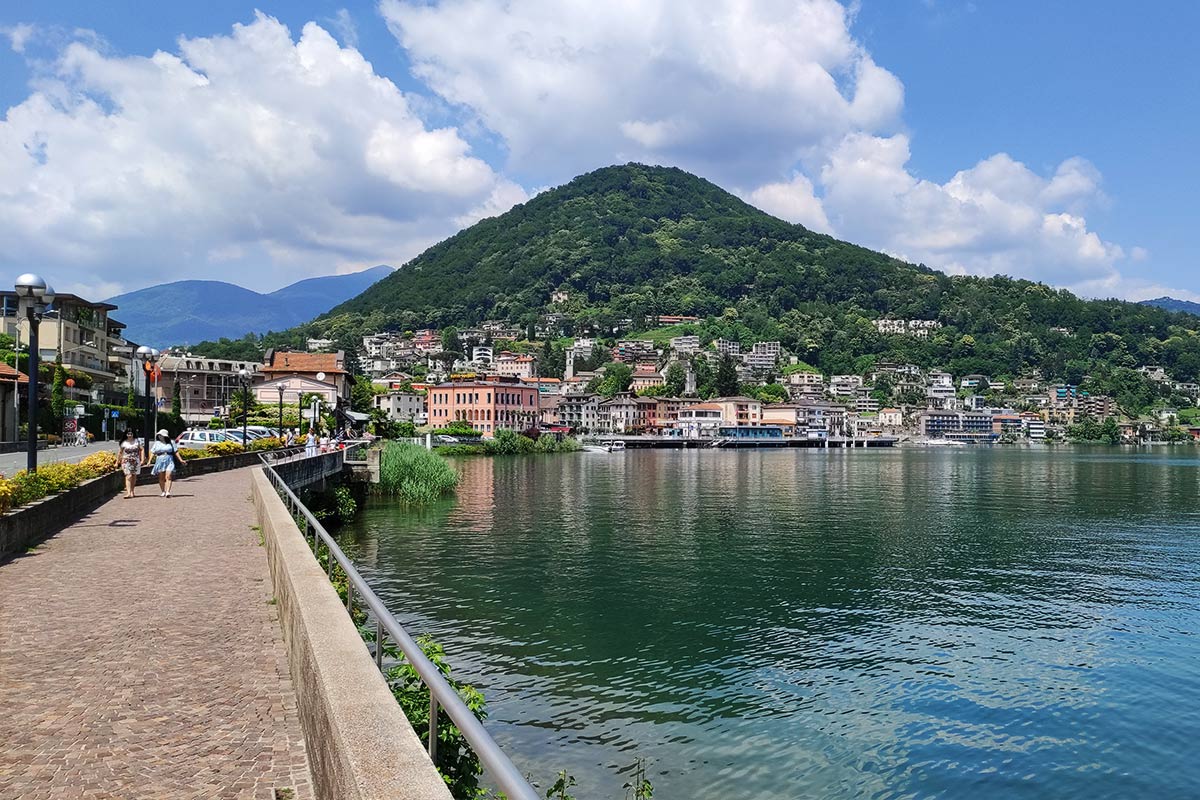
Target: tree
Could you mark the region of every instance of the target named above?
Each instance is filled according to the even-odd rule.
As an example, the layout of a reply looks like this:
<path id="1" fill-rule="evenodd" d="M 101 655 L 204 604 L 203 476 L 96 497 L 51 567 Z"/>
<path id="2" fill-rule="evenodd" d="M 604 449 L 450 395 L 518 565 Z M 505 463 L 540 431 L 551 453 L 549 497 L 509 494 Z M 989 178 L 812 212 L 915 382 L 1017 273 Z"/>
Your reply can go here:
<path id="1" fill-rule="evenodd" d="M 65 394 L 65 382 L 67 378 L 67 373 L 59 357 L 55 362 L 51 395 L 51 405 L 53 420 L 53 429 L 61 428 L 62 422 L 65 416 L 66 405 Z"/>
<path id="2" fill-rule="evenodd" d="M 664 378 L 664 395 L 671 397 L 678 397 L 682 395 L 686 386 L 686 368 L 682 362 L 676 361 L 670 364 L 667 369 Z"/>
<path id="3" fill-rule="evenodd" d="M 171 410 L 174 415 L 182 417 L 181 386 L 180 382 L 176 380 L 173 385 L 172 400 L 172 405 Z"/>
<path id="4" fill-rule="evenodd" d="M 448 326 L 441 331 L 442 350 L 455 353 L 462 352 L 463 348 L 458 328 L 454 326 Z"/>
<path id="5" fill-rule="evenodd" d="M 351 386 L 351 409 L 356 412 L 365 413 L 370 413 L 374 407 L 374 398 L 377 393 L 375 384 L 372 383 L 369 377 L 361 375 L 356 375 Z"/>
<path id="6" fill-rule="evenodd" d="M 721 358 L 713 380 L 713 388 L 717 396 L 726 397 L 736 395 L 739 389 L 737 370 L 733 360 L 728 354 Z"/>
<path id="7" fill-rule="evenodd" d="M 593 380 L 594 386 L 590 386 L 594 391 L 607 397 L 611 397 L 619 393 L 628 391 L 632 381 L 632 370 L 628 365 L 621 362 L 611 362 L 604 367 L 604 374 Z"/>

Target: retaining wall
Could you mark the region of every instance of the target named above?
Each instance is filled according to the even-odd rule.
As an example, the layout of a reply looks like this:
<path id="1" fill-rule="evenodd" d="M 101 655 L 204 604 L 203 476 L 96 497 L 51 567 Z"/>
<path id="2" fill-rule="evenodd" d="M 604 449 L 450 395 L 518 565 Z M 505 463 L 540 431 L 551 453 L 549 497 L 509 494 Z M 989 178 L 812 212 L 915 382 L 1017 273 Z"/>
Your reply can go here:
<path id="1" fill-rule="evenodd" d="M 121 491 L 124 484 L 124 472 L 118 472 L 85 482 L 70 491 L 50 496 L 0 516 L 0 561 L 11 554 L 21 552 L 82 518 Z M 181 477 L 186 478 L 260 464 L 259 453 L 253 453 L 189 460 Z M 146 467 L 139 475 L 137 485 L 155 484 L 157 480 Z"/>
<path id="2" fill-rule="evenodd" d="M 318 798 L 332 800 L 450 800 L 451 795 L 386 684 L 328 578 L 262 469 L 251 470 L 251 492 L 266 549 L 315 790 Z"/>

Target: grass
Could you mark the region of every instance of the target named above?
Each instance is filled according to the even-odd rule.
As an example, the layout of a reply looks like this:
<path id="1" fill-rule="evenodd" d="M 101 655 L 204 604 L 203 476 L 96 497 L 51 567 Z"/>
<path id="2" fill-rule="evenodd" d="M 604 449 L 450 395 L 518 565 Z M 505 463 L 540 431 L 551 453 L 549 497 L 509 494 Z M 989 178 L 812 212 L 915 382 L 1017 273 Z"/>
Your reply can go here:
<path id="1" fill-rule="evenodd" d="M 380 456 L 380 481 L 373 486 L 378 493 L 399 497 L 410 504 L 428 504 L 454 490 L 458 482 L 458 475 L 443 458 L 417 445 L 397 442 L 387 442 Z"/>

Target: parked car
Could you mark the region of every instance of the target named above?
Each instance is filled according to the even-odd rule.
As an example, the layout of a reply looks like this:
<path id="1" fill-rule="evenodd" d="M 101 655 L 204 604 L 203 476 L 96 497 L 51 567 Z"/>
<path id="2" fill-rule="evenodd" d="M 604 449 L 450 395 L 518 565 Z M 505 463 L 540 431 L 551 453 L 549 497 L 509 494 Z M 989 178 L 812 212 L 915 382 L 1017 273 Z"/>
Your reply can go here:
<path id="1" fill-rule="evenodd" d="M 206 445 L 229 440 L 223 431 L 203 429 L 185 430 L 176 440 L 176 446 L 180 448 L 186 448 L 203 449 Z"/>
<path id="2" fill-rule="evenodd" d="M 456 444 L 460 443 L 460 439 L 454 436 L 442 434 L 435 435 L 435 441 L 444 444 Z"/>

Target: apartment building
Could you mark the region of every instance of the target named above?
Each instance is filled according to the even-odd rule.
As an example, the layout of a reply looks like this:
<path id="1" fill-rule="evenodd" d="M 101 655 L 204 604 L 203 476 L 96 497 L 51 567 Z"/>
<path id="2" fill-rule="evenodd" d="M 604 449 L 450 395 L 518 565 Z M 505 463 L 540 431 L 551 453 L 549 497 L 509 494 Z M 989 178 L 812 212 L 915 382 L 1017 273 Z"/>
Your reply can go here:
<path id="1" fill-rule="evenodd" d="M 441 427 L 456 421 L 466 421 L 483 436 L 489 438 L 499 429 L 523 430 L 534 426 L 539 418 L 538 389 L 520 384 L 512 379 L 497 378 L 489 381 L 449 381 L 430 387 L 426 395 L 427 423 Z"/>
<path id="2" fill-rule="evenodd" d="M 161 375 L 156 395 L 169 406 L 176 383 L 180 388 L 180 402 L 183 419 L 190 424 L 205 424 L 215 416 L 222 415 L 234 392 L 242 390 L 240 371 L 245 370 L 252 376 L 259 375 L 262 365 L 258 362 L 211 358 L 185 353 L 168 353 L 159 357 Z M 284 402 L 295 403 L 297 397 L 289 396 Z M 276 402 L 277 398 L 267 398 L 262 401 Z"/>
<path id="3" fill-rule="evenodd" d="M 692 354 L 700 351 L 700 337 L 697 335 L 684 335 L 670 338 L 670 348 L 677 353 L 684 354 Z"/>
<path id="4" fill-rule="evenodd" d="M 646 366 L 640 366 L 632 372 L 630 388 L 636 393 L 645 389 L 661 387 L 665 384 L 665 380 L 664 375 L 654 368 Z"/>
<path id="5" fill-rule="evenodd" d="M 535 365 L 533 356 L 515 353 L 504 351 L 496 355 L 492 368 L 496 375 L 525 379 L 533 377 Z"/>
<path id="6" fill-rule="evenodd" d="M 768 372 L 774 370 L 782 353 L 781 343 L 777 341 L 755 343 L 750 350 L 743 355 L 743 362 L 747 368 L 757 372 Z"/>
<path id="7" fill-rule="evenodd" d="M 829 391 L 832 396 L 837 397 L 853 397 L 859 389 L 863 387 L 864 383 L 863 378 L 858 375 L 834 375 L 830 377 L 829 387 Z"/>
<path id="8" fill-rule="evenodd" d="M 407 421 L 422 425 L 426 420 L 425 397 L 415 393 L 396 391 L 391 391 L 385 394 L 375 395 L 372 401 L 375 408 L 381 410 L 393 421 Z"/>
<path id="9" fill-rule="evenodd" d="M 919 418 L 919 430 L 922 436 L 935 439 L 946 439 L 954 441 L 989 441 L 996 437 L 993 432 L 992 415 L 986 412 L 948 411 L 930 409 L 922 413 Z"/>
<path id="10" fill-rule="evenodd" d="M 77 388 L 69 389 L 67 395 L 70 400 L 98 400 L 102 402 L 124 402 L 125 389 L 141 370 L 133 355 L 134 347 L 123 338 L 124 325 L 108 315 L 118 307 L 107 303 L 90 301 L 73 294 L 57 294 L 51 309 L 42 319 L 38 326 L 39 356 L 45 363 L 61 357 L 64 366 L 87 374 L 93 384 L 90 392 Z M 2 291 L 0 297 L 0 330 L 16 339 L 21 350 L 28 348 L 29 332 L 27 318 L 18 315 L 17 295 L 12 291 Z"/>
<path id="11" fill-rule="evenodd" d="M 599 406 L 601 398 L 594 394 L 578 394 L 568 395 L 564 394 L 561 398 L 558 408 L 558 416 L 561 423 L 576 431 L 585 432 L 591 432 L 599 430 Z"/>

